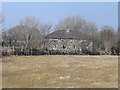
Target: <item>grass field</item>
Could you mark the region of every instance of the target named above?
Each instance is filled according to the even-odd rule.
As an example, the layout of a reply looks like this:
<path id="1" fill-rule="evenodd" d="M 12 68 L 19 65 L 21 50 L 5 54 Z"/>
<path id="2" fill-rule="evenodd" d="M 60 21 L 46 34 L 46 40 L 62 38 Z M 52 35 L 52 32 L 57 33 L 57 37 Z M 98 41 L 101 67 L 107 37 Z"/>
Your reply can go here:
<path id="1" fill-rule="evenodd" d="M 5 88 L 40 88 L 45 87 L 50 88 L 54 87 L 61 88 L 113 88 L 118 87 L 118 56 L 96 56 L 68 55 L 45 55 L 43 56 L 18 56 L 4 57 L 2 61 L 3 63 L 2 71 L 3 69 L 2 77 L 3 81 L 2 82 L 2 87 Z"/>

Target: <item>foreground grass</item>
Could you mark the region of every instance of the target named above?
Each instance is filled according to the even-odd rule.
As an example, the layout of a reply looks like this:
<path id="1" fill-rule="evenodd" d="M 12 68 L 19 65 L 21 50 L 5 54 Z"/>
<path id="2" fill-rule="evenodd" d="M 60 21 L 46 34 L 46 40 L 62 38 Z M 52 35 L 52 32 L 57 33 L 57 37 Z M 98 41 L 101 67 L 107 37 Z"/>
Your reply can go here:
<path id="1" fill-rule="evenodd" d="M 52 88 L 50 87 L 75 88 L 113 88 L 118 87 L 118 57 L 116 56 L 90 56 L 70 55 L 46 55 L 44 56 L 23 56 L 9 57 L 3 58 L 3 68 L 2 66 L 3 72 L 3 78 L 2 76 L 3 81 L 2 84 L 3 88 L 38 88 L 47 87 Z"/>

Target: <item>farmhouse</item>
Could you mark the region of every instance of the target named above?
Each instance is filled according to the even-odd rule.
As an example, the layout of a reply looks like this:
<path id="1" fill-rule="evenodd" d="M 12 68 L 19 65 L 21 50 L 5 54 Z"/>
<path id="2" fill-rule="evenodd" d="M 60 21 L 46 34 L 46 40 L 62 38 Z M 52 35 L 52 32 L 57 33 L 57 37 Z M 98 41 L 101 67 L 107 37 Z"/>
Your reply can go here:
<path id="1" fill-rule="evenodd" d="M 65 30 L 58 30 L 51 33 L 46 36 L 46 37 L 39 40 L 29 40 L 31 41 L 27 44 L 29 45 L 25 44 L 28 42 L 23 41 L 19 41 L 18 39 L 17 43 L 14 39 L 14 41 L 11 41 L 11 39 L 7 39 L 5 43 L 4 40 L 2 43 L 4 47 L 9 47 L 7 51 L 2 50 L 5 51 L 2 53 L 6 52 L 11 51 L 11 53 L 19 55 L 19 54 L 22 55 L 27 55 L 31 54 L 35 55 L 46 54 L 86 54 L 85 51 L 87 51 L 88 52 L 93 50 L 93 42 L 89 40 L 85 40 L 82 35 L 82 34 L 84 34 L 79 31 L 75 30 L 71 30 L 68 28 Z"/>
<path id="2" fill-rule="evenodd" d="M 56 51 L 68 53 L 72 52 L 76 52 L 81 53 L 85 50 L 91 51 L 93 46 L 93 42 L 92 42 L 89 40 L 83 40 L 81 36 L 79 31 L 75 30 L 76 31 L 71 30 L 68 28 L 65 30 L 59 30 L 52 33 L 48 35 L 47 34 L 45 46 L 49 51 Z"/>

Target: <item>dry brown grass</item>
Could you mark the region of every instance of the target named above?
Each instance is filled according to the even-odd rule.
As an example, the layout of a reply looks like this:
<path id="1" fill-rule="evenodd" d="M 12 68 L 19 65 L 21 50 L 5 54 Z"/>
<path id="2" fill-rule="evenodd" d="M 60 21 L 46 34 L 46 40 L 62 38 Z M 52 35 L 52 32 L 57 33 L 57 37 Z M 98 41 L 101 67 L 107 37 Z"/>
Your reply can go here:
<path id="1" fill-rule="evenodd" d="M 116 56 L 90 56 L 72 55 L 46 55 L 42 56 L 14 56 L 3 58 L 3 78 L 2 76 L 3 82 L 3 88 L 35 88 L 50 87 L 48 88 L 54 87 L 67 88 L 65 87 L 78 88 L 113 88 L 118 87 L 118 57 Z"/>

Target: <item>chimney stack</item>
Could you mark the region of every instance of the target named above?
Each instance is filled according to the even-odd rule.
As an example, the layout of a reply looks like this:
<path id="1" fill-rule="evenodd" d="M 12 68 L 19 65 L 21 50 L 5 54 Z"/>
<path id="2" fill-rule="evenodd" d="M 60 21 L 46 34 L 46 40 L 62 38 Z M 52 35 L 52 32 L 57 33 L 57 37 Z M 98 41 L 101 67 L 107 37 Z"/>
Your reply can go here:
<path id="1" fill-rule="evenodd" d="M 70 32 L 70 28 L 68 26 L 66 29 L 66 32 Z"/>

